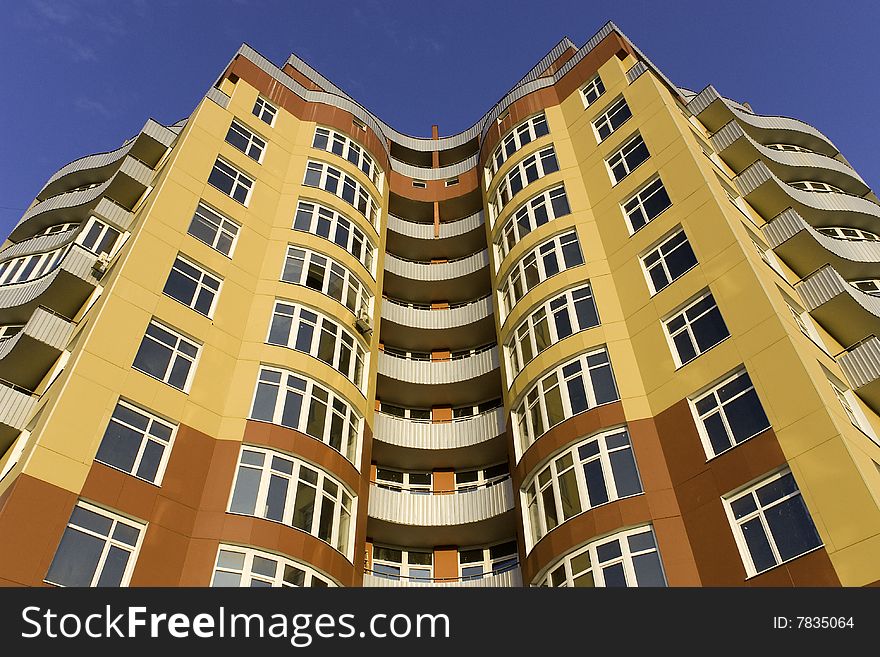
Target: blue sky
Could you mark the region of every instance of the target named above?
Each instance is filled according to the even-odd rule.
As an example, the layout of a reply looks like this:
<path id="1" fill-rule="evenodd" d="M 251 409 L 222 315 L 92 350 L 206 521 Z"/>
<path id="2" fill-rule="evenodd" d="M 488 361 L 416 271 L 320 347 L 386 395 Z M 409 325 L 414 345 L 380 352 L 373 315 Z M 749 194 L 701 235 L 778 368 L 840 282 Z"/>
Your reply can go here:
<path id="1" fill-rule="evenodd" d="M 738 2 L 561 0 L 540 2 L 490 0 L 314 2 L 279 0 L 4 0 L 0 17 L 0 56 L 5 64 L 0 119 L 4 143 L 0 149 L 0 234 L 6 235 L 50 175 L 72 159 L 117 147 L 150 117 L 167 124 L 188 115 L 243 41 L 279 65 L 293 51 L 398 130 L 426 136 L 435 122 L 445 136 L 470 126 L 564 35 L 580 46 L 610 18 L 677 84 L 698 90 L 710 83 L 732 98 L 749 101 L 757 113 L 793 115 L 814 125 L 830 137 L 873 189 L 880 183 L 878 116 L 880 101 L 880 41 L 877 34 L 880 4 L 868 2 L 831 3 L 742 0 Z"/>

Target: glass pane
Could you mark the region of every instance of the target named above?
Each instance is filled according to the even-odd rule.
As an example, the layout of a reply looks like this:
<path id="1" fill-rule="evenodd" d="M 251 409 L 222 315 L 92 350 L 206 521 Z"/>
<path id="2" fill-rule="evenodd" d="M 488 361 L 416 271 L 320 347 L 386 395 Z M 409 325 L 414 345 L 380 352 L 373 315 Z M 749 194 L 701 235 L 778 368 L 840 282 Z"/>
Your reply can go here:
<path id="1" fill-rule="evenodd" d="M 97 460 L 121 469 L 127 472 L 131 472 L 141 444 L 142 434 L 112 420 L 108 426 L 96 456 Z"/>
<path id="2" fill-rule="evenodd" d="M 776 565 L 776 560 L 771 548 L 769 542 L 759 518 L 755 518 L 741 525 L 741 529 L 754 565 L 757 572 L 761 572 Z"/>
<path id="3" fill-rule="evenodd" d="M 215 571 L 214 578 L 212 585 L 214 587 L 240 587 L 241 574 L 237 573 L 232 573 L 220 571 Z"/>
<path id="4" fill-rule="evenodd" d="M 613 451 L 609 455 L 615 484 L 619 498 L 643 492 L 641 486 L 632 451 L 631 449 Z"/>
<path id="5" fill-rule="evenodd" d="M 589 499 L 589 503 L 592 508 L 608 501 L 609 497 L 602 467 L 598 458 L 583 465 Z"/>
<path id="6" fill-rule="evenodd" d="M 230 507 L 231 512 L 254 515 L 257 495 L 261 475 L 261 471 L 250 468 L 240 467 Z"/>
<path id="7" fill-rule="evenodd" d="M 602 571 L 606 587 L 626 587 L 627 585 L 623 564 L 619 563 L 611 566 L 602 568 Z"/>
<path id="8" fill-rule="evenodd" d="M 265 517 L 272 520 L 281 521 L 283 518 L 289 482 L 287 478 L 271 475 L 270 480 L 266 503 Z"/>
<path id="9" fill-rule="evenodd" d="M 105 543 L 99 538 L 85 534 L 75 529 L 67 527 L 46 577 L 48 581 L 65 586 L 82 587 L 90 585 Z"/>
<path id="10" fill-rule="evenodd" d="M 297 528 L 309 532 L 311 531 L 315 500 L 316 491 L 313 487 L 302 482 L 300 482 L 298 487 L 295 504 L 292 525 Z"/>
<path id="11" fill-rule="evenodd" d="M 764 511 L 774 541 L 781 558 L 785 560 L 795 557 L 821 545 L 821 541 L 801 496 L 797 495 Z"/>
<path id="12" fill-rule="evenodd" d="M 637 583 L 639 587 L 663 587 L 666 585 L 662 570 L 658 553 L 656 551 L 649 553 L 635 556 L 632 558 L 633 564 L 635 570 Z"/>

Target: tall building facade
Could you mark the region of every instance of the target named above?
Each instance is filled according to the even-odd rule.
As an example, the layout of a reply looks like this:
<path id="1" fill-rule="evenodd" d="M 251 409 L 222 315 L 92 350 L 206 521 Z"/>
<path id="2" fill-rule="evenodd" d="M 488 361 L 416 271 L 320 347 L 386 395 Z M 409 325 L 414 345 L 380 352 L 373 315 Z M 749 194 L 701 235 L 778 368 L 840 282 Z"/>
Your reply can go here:
<path id="1" fill-rule="evenodd" d="M 610 22 L 582 48 L 564 39 L 471 128 L 455 136 L 416 138 L 396 132 L 294 55 L 280 68 L 243 45 L 188 119 L 167 127 L 151 121 L 118 149 L 73 161 L 51 177 L 0 249 L 0 583 L 9 585 L 256 586 L 859 586 L 880 583 L 880 206 L 877 198 L 824 134 L 797 119 L 761 115 L 708 87 L 698 94 L 675 86 Z"/>

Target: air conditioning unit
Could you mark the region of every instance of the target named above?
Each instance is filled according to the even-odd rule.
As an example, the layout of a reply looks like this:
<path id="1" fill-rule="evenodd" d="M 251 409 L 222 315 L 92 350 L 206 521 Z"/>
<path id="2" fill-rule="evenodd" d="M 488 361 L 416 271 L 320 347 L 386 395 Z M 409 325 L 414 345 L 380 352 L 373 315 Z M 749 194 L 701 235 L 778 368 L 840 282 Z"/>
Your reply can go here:
<path id="1" fill-rule="evenodd" d="M 356 327 L 361 334 L 366 334 L 372 332 L 373 328 L 371 319 L 367 307 L 362 307 L 359 312 L 355 323 Z"/>
<path id="2" fill-rule="evenodd" d="M 92 266 L 93 273 L 99 278 L 106 272 L 110 265 L 111 259 L 108 253 L 101 253 Z"/>

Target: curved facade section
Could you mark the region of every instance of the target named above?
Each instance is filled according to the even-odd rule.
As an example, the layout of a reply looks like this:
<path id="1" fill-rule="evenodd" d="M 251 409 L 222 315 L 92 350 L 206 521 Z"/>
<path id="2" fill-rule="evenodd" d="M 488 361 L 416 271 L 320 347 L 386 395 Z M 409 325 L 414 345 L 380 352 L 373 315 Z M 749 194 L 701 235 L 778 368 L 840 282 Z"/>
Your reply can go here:
<path id="1" fill-rule="evenodd" d="M 386 248 L 390 253 L 416 260 L 428 260 L 435 257 L 458 258 L 472 254 L 485 247 L 484 214 L 482 210 L 463 218 L 433 223 L 408 220 L 389 213 Z"/>
<path id="2" fill-rule="evenodd" d="M 46 308 L 38 307 L 17 334 L 0 342 L 0 378 L 29 390 L 34 390 L 66 346 L 74 326 L 68 319 L 57 314 Z"/>
<path id="3" fill-rule="evenodd" d="M 386 298 L 382 300 L 381 319 L 383 324 L 382 335 L 384 341 L 397 347 L 414 350 L 429 350 L 435 348 L 458 349 L 469 347 L 475 344 L 486 343 L 495 339 L 493 303 L 490 296 L 472 302 L 433 308 L 423 305 L 404 304 Z"/>
<path id="4" fill-rule="evenodd" d="M 818 320 L 827 331 L 844 346 L 848 347 L 872 334 L 880 333 L 880 298 L 862 291 L 844 280 L 832 266 L 826 265 L 799 283 L 796 288 L 808 312 Z"/>
<path id="5" fill-rule="evenodd" d="M 385 588 L 408 587 L 464 587 L 468 588 L 501 587 L 519 587 L 523 585 L 520 571 L 518 567 L 497 574 L 487 575 L 480 579 L 436 580 L 426 582 L 415 579 L 391 579 L 370 573 L 364 574 L 363 587 Z"/>
<path id="6" fill-rule="evenodd" d="M 39 235 L 25 240 L 21 242 L 11 244 L 0 251 L 0 263 L 4 262 L 13 258 L 26 256 L 32 254 L 51 251 L 62 247 L 72 242 L 76 237 L 79 231 L 79 226 L 75 226 L 62 232 L 44 235 Z"/>
<path id="7" fill-rule="evenodd" d="M 484 249 L 466 257 L 446 262 L 429 263 L 408 261 L 387 253 L 385 259 L 384 293 L 391 297 L 414 302 L 432 302 L 439 299 L 443 299 L 449 302 L 462 302 L 481 296 L 489 291 L 488 250 Z"/>

